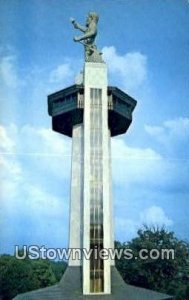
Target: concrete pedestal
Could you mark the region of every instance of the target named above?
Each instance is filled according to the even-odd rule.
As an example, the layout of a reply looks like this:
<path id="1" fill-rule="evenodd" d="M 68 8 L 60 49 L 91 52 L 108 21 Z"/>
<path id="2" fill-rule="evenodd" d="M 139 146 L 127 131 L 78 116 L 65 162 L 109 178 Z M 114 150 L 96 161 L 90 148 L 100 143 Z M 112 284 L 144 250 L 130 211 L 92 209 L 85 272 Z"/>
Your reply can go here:
<path id="1" fill-rule="evenodd" d="M 82 271 L 81 267 L 68 267 L 63 276 L 59 284 L 53 286 L 38 290 L 23 294 L 21 294 L 14 298 L 14 300 L 77 300 L 138 300 L 166 300 L 174 298 L 165 294 L 159 293 L 149 290 L 132 286 L 125 283 L 118 272 L 115 267 L 111 267 L 111 280 L 112 290 L 111 294 L 107 295 L 83 295 L 82 288 Z"/>

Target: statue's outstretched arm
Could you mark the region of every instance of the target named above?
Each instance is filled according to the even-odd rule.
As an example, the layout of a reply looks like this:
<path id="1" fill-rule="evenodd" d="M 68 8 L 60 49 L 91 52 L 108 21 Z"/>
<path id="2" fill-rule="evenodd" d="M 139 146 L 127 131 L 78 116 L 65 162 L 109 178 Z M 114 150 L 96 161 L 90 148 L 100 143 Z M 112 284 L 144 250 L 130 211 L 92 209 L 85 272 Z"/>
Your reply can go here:
<path id="1" fill-rule="evenodd" d="M 72 25 L 73 23 L 74 28 L 78 29 L 83 32 L 85 33 L 87 29 L 87 28 L 81 25 L 77 22 L 76 23 L 75 19 L 71 19 Z"/>

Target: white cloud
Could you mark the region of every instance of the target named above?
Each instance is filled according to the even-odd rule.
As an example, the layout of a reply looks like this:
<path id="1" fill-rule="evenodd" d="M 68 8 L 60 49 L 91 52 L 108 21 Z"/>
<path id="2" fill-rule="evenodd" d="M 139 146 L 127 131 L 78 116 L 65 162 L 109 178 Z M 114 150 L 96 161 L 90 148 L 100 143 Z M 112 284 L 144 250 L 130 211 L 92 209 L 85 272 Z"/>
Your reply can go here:
<path id="1" fill-rule="evenodd" d="M 62 135 L 55 132 L 48 128 L 38 127 L 33 126 L 29 125 L 26 125 L 18 129 L 17 138 L 17 147 L 18 153 L 27 155 L 28 154 L 32 155 L 51 156 L 66 156 L 71 155 L 71 139 L 67 138 Z"/>
<path id="2" fill-rule="evenodd" d="M 16 195 L 17 191 L 18 183 L 19 185 L 22 175 L 22 171 L 21 167 L 19 163 L 15 157 L 14 153 L 16 146 L 15 141 L 11 136 L 6 128 L 2 126 L 0 126 L 0 137 L 1 141 L 0 148 L 0 167 L 1 173 L 0 171 L 1 185 L 1 205 L 3 200 L 3 199 L 7 199 L 7 197 L 13 197 Z M 12 125 L 11 124 L 9 127 L 11 134 L 14 130 L 16 128 Z M 11 153 L 11 156 L 8 155 Z"/>
<path id="3" fill-rule="evenodd" d="M 166 141 L 167 139 L 174 138 L 181 139 L 183 140 L 188 139 L 189 133 L 189 118 L 183 118 L 181 117 L 176 119 L 164 121 L 161 126 L 157 126 L 145 125 L 145 128 L 146 132 L 155 138 L 162 142 L 162 141 Z"/>
<path id="4" fill-rule="evenodd" d="M 1 228 L 3 228 L 3 233 L 1 241 L 1 251 L 8 244 L 12 246 L 16 244 L 24 245 L 23 244 L 44 244 L 48 247 L 50 242 L 52 246 L 66 246 L 68 237 L 68 212 L 69 200 L 63 197 L 56 196 L 52 193 L 46 191 L 39 185 L 34 185 L 30 184 L 28 178 L 24 178 L 21 183 L 22 184 L 17 185 L 17 194 L 10 195 L 1 202 Z"/>
<path id="5" fill-rule="evenodd" d="M 161 155 L 160 155 L 150 148 L 132 148 L 126 145 L 126 144 L 122 138 L 112 139 L 112 154 L 113 158 L 129 160 L 132 159 L 137 159 L 141 160 L 145 159 L 150 160 L 159 160 L 161 159 Z"/>
<path id="6" fill-rule="evenodd" d="M 136 148 L 127 146 L 122 138 L 112 139 L 112 156 L 113 178 L 115 183 L 120 184 L 124 186 L 128 186 L 132 183 L 142 183 L 156 181 L 157 174 L 161 173 L 162 159 L 161 155 L 156 152 L 152 149 L 148 148 Z"/>
<path id="7" fill-rule="evenodd" d="M 51 71 L 49 79 L 51 83 L 64 83 L 65 78 L 66 80 L 71 79 L 69 78 L 74 76 L 73 71 L 71 67 L 70 63 L 66 63 L 62 64 L 56 67 L 57 68 Z"/>
<path id="8" fill-rule="evenodd" d="M 178 157 L 180 159 L 184 159 L 182 158 L 188 157 L 189 147 L 188 138 L 189 140 L 189 118 L 183 118 L 181 117 L 176 119 L 164 121 L 160 126 L 157 126 L 145 125 L 145 130 L 150 136 L 164 147 L 164 150 L 166 150 L 166 154 L 170 156 Z"/>
<path id="9" fill-rule="evenodd" d="M 114 46 L 110 46 L 112 47 L 105 47 L 102 49 L 104 58 L 107 63 L 109 67 L 110 72 L 115 76 L 119 76 L 120 79 L 123 85 L 128 89 L 136 88 L 138 87 L 146 80 L 147 76 L 147 57 L 139 52 L 130 52 L 123 55 L 119 55 L 116 50 Z"/>
<path id="10" fill-rule="evenodd" d="M 18 147 L 17 147 L 19 155 L 30 156 L 30 158 L 28 158 L 28 162 L 31 166 L 35 167 L 37 172 L 40 172 L 41 176 L 45 172 L 46 176 L 56 178 L 60 180 L 69 180 L 70 175 L 71 159 L 71 139 L 68 138 L 49 129 L 40 127 L 37 128 L 32 126 L 27 125 L 22 127 L 18 134 L 19 136 L 17 143 Z M 46 174 L 46 170 L 48 170 L 48 174 Z M 40 164 L 38 163 L 40 158 Z"/>
<path id="11" fill-rule="evenodd" d="M 42 189 L 38 186 L 36 186 L 32 185 L 34 186 L 28 186 L 27 189 L 28 190 L 31 197 L 31 198 L 27 200 L 33 199 L 32 201 L 28 203 L 28 208 L 32 213 L 32 217 L 36 218 L 36 215 L 39 219 L 44 217 L 49 218 L 53 218 L 57 217 L 61 218 L 65 216 L 64 212 L 65 208 L 67 211 L 68 202 L 65 202 L 64 199 L 58 198 L 60 197 L 55 197 L 54 195 L 49 193 L 44 190 L 40 190 Z M 35 214 L 33 217 L 33 212 L 35 212 Z"/>
<path id="12" fill-rule="evenodd" d="M 173 225 L 173 221 L 167 216 L 162 208 L 154 205 L 146 209 L 140 213 L 140 218 L 141 222 L 145 224 L 150 226 L 155 225 L 157 225 L 164 226 L 162 225 L 169 226 Z"/>
<path id="13" fill-rule="evenodd" d="M 47 89 L 46 89 L 48 93 L 52 93 L 56 90 L 58 90 L 66 87 L 75 83 L 77 75 L 79 70 L 83 69 L 83 61 L 81 60 L 77 60 L 73 57 L 65 57 L 63 61 L 60 64 L 53 67 L 49 71 L 49 75 L 46 83 Z"/>
<path id="14" fill-rule="evenodd" d="M 49 239 L 49 235 L 53 236 L 50 241 L 55 242 L 59 246 L 67 240 L 68 225 L 65 227 L 65 223 L 68 218 L 68 209 L 69 199 L 65 198 L 64 193 L 64 187 L 69 185 L 70 175 L 70 156 L 71 152 L 70 141 L 62 136 L 48 129 L 40 127 L 35 127 L 27 125 L 19 128 L 14 125 L 7 127 L 0 126 L 0 131 L 3 143 L 1 149 L 3 153 L 0 160 L 1 170 L 1 227 L 4 231 L 2 241 L 2 245 L 14 243 L 27 239 L 28 243 L 35 240 L 36 243 L 45 242 Z M 57 189 L 56 181 L 63 182 Z M 62 240 L 58 240 L 58 235 L 62 235 Z"/>
<path id="15" fill-rule="evenodd" d="M 135 236 L 138 230 L 144 224 L 150 225 L 169 226 L 174 225 L 172 220 L 167 214 L 170 205 L 178 205 L 179 198 L 187 200 L 188 194 L 188 178 L 189 172 L 188 159 L 183 164 L 182 155 L 181 160 L 175 159 L 171 159 L 165 155 L 165 147 L 161 145 L 160 150 L 163 155 L 151 148 L 129 147 L 121 137 L 112 139 L 112 151 L 113 183 L 117 186 L 114 191 L 115 201 L 115 209 L 116 220 L 115 224 L 116 230 L 116 239 L 124 241 L 129 240 Z M 174 128 L 179 122 L 180 129 L 187 126 L 188 122 L 179 120 L 178 122 L 169 123 L 170 134 L 165 135 L 169 142 L 169 148 L 175 148 L 175 141 L 178 141 Z M 161 137 L 164 128 L 160 126 L 153 128 L 148 128 L 157 137 L 158 133 Z M 181 149 L 185 144 L 185 135 L 179 143 Z M 163 202 L 166 206 L 165 212 L 161 206 Z"/>
<path id="16" fill-rule="evenodd" d="M 0 170 L 1 192 L 0 191 L 1 197 L 1 209 L 4 203 L 8 202 L 8 199 L 16 197 L 18 193 L 18 188 L 19 186 L 22 182 L 22 169 L 19 163 L 15 159 L 6 157 L 1 157 L 0 160 Z"/>
<path id="17" fill-rule="evenodd" d="M 181 118 L 182 117 L 172 120 L 165 121 L 163 125 L 164 125 L 165 129 L 166 127 L 169 132 L 170 136 L 173 136 L 183 140 L 188 139 L 189 135 L 189 118 Z"/>
<path id="18" fill-rule="evenodd" d="M 11 152 L 13 151 L 15 147 L 15 143 L 13 139 L 11 139 L 11 138 L 8 134 L 6 130 L 3 126 L 0 126 L 0 138 L 1 142 L 0 147 L 0 152 Z"/>
<path id="19" fill-rule="evenodd" d="M 21 82 L 19 79 L 16 68 L 16 57 L 12 55 L 8 55 L 0 58 L 0 78 L 3 83 L 8 87 L 12 88 L 16 88 Z"/>
<path id="20" fill-rule="evenodd" d="M 115 230 L 116 236 L 119 240 L 126 241 L 136 237 L 137 233 L 137 231 L 143 227 L 145 225 L 150 226 L 148 227 L 154 226 L 158 226 L 160 227 L 165 226 L 166 228 L 173 225 L 173 221 L 168 217 L 162 207 L 154 205 L 148 207 L 139 213 L 137 213 L 137 218 L 133 219 L 127 215 L 128 216 L 122 217 L 117 217 L 115 221 Z"/>
<path id="21" fill-rule="evenodd" d="M 136 236 L 137 232 L 137 231 L 140 227 L 140 225 L 138 221 L 128 218 L 123 218 L 117 217 L 115 220 L 115 233 L 116 239 L 123 241 L 126 241 L 131 239 Z"/>
<path id="22" fill-rule="evenodd" d="M 64 171 L 64 169 L 69 171 L 71 163 L 71 139 L 65 137 L 47 128 L 25 125 L 20 128 L 13 124 L 7 127 L 0 126 L 1 147 L 0 148 L 1 153 L 4 154 L 3 159 L 8 162 L 13 161 L 17 164 L 21 158 L 25 158 L 26 166 L 23 167 L 28 168 L 27 163 L 31 168 L 35 166 L 38 172 L 44 172 L 48 165 L 49 175 L 58 177 L 63 178 L 69 178 L 70 174 Z M 40 158 L 40 164 L 38 163 Z"/>
<path id="23" fill-rule="evenodd" d="M 164 133 L 164 129 L 160 126 L 155 126 L 145 125 L 145 127 L 144 127 L 146 132 L 152 136 L 158 137 L 159 136 L 163 134 Z"/>
<path id="24" fill-rule="evenodd" d="M 188 144 L 189 134 L 189 119 L 185 118 L 179 118 L 174 120 L 166 121 L 160 126 L 153 126 L 145 125 L 145 131 L 160 144 L 160 147 L 153 143 L 153 148 L 130 147 L 127 145 L 122 137 L 112 139 L 112 156 L 113 178 L 115 183 L 127 187 L 130 185 L 140 185 L 144 188 L 148 186 L 151 190 L 155 188 L 172 191 L 180 190 L 187 187 L 188 173 L 189 168 L 188 164 L 189 142 Z"/>

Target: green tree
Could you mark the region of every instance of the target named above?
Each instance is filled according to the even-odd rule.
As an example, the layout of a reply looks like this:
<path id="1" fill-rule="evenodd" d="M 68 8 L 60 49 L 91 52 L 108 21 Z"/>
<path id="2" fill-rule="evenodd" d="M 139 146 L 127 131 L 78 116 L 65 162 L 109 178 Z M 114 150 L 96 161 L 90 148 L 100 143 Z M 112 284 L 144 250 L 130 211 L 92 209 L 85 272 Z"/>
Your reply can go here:
<path id="1" fill-rule="evenodd" d="M 48 260 L 44 260 L 41 259 L 37 260 L 33 260 L 32 263 L 32 270 L 33 282 L 36 287 L 37 288 L 41 288 L 52 285 L 52 284 L 56 283 L 56 278 L 53 272 L 50 262 Z"/>
<path id="2" fill-rule="evenodd" d="M 67 265 L 67 263 L 63 261 L 50 261 L 51 267 L 56 279 L 56 281 L 60 281 L 60 280 L 62 277 L 66 269 Z"/>
<path id="3" fill-rule="evenodd" d="M 138 231 L 138 236 L 127 243 L 122 243 L 116 242 L 115 247 L 119 249 L 131 249 L 133 254 L 133 259 L 125 259 L 123 254 L 120 260 L 116 259 L 116 265 L 123 278 L 127 283 L 154 290 L 167 293 L 171 295 L 175 295 L 177 300 L 189 299 L 189 244 L 176 238 L 173 232 L 169 232 L 162 228 L 150 228 L 144 225 L 144 228 Z M 153 249 L 157 249 L 161 253 L 162 249 L 174 249 L 174 259 L 162 259 L 161 254 L 158 259 L 153 259 L 149 257 L 144 260 L 139 258 L 139 253 L 141 249 L 147 249 L 148 253 Z"/>
<path id="4" fill-rule="evenodd" d="M 51 265 L 49 261 L 40 259 L 38 260 L 30 260 L 27 258 L 23 260 L 17 260 L 14 256 L 6 255 L 1 255 L 0 258 L 0 299 L 7 300 L 14 298 L 17 294 L 52 285 L 56 282 L 56 278 L 53 272 Z"/>
<path id="5" fill-rule="evenodd" d="M 0 284 L 1 298 L 6 300 L 7 299 L 12 299 L 16 294 L 25 292 L 32 289 L 33 284 L 31 280 L 30 279 L 30 275 L 32 271 L 31 264 L 23 260 L 21 261 L 17 260 L 15 257 L 7 255 L 2 255 L 0 258 Z"/>

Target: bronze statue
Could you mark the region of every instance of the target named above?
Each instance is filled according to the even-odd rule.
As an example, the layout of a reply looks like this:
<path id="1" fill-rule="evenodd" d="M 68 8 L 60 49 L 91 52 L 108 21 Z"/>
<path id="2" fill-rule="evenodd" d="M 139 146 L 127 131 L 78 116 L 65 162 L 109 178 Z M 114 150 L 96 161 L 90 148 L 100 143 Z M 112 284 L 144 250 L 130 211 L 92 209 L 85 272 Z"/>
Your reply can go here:
<path id="1" fill-rule="evenodd" d="M 86 22 L 86 27 L 81 25 L 73 19 L 71 19 L 72 25 L 73 23 L 74 28 L 78 29 L 84 33 L 84 35 L 80 36 L 74 37 L 74 41 L 77 42 L 79 42 L 83 44 L 85 48 L 85 61 L 90 62 L 102 62 L 101 54 L 102 54 L 97 48 L 95 44 L 95 40 L 97 33 L 97 25 L 99 17 L 98 16 L 95 12 L 90 12 L 88 15 Z"/>

